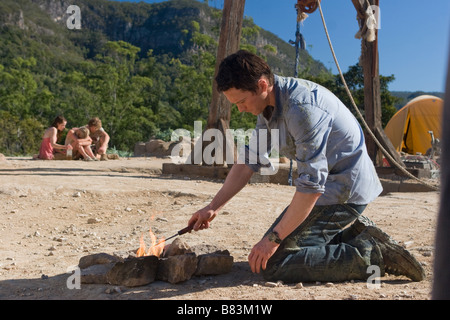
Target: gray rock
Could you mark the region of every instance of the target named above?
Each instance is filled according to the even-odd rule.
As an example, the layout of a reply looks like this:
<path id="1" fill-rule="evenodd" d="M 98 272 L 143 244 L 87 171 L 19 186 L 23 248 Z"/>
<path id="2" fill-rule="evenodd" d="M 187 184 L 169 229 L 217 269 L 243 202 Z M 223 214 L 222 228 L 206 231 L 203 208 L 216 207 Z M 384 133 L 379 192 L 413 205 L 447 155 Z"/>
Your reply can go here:
<path id="1" fill-rule="evenodd" d="M 157 280 L 167 281 L 173 284 L 188 280 L 193 276 L 197 268 L 198 259 L 195 254 L 187 253 L 188 254 L 169 256 L 169 257 L 160 259 L 157 276 Z"/>
<path id="2" fill-rule="evenodd" d="M 115 263 L 109 263 L 105 264 L 100 264 L 92 265 L 86 268 L 81 270 L 81 283 L 84 284 L 108 284 L 106 276 L 109 271 L 114 267 Z"/>
<path id="3" fill-rule="evenodd" d="M 105 253 L 97 253 L 89 255 L 81 257 L 78 265 L 80 269 L 84 269 L 94 265 L 100 264 L 106 264 L 119 262 L 124 260 L 119 257 Z"/>
<path id="4" fill-rule="evenodd" d="M 190 247 L 183 241 L 179 238 L 176 238 L 171 244 L 167 246 L 164 253 L 164 257 L 168 257 L 177 255 L 181 255 L 189 253 L 193 253 Z"/>
<path id="5" fill-rule="evenodd" d="M 230 255 L 218 254 L 212 253 L 214 254 L 207 254 L 199 255 L 198 258 L 197 271 L 196 269 L 195 275 L 214 275 L 225 274 L 231 271 L 233 264 L 233 257 Z"/>
<path id="6" fill-rule="evenodd" d="M 107 273 L 106 278 L 108 283 L 114 285 L 121 285 L 129 287 L 133 287 L 147 285 L 155 280 L 159 262 L 158 256 L 147 256 L 145 257 L 133 258 L 127 259 L 122 262 L 117 262 L 111 270 Z"/>
<path id="7" fill-rule="evenodd" d="M 230 255 L 230 253 L 227 249 L 218 247 L 214 245 L 206 244 L 199 244 L 201 245 L 196 245 L 191 247 L 191 250 L 198 256 L 204 254 L 215 254 Z"/>

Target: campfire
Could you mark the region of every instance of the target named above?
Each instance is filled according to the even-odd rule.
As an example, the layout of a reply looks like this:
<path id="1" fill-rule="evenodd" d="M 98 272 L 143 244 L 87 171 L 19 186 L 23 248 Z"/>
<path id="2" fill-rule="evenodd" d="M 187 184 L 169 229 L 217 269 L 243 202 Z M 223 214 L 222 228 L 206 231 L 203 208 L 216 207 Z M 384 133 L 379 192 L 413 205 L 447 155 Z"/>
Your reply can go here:
<path id="1" fill-rule="evenodd" d="M 151 243 L 147 249 L 143 234 L 140 239 L 140 246 L 135 253 L 125 258 L 105 253 L 98 253 L 85 256 L 80 259 L 79 264 L 81 271 L 81 282 L 85 284 L 89 283 L 120 285 L 132 287 L 146 285 L 156 280 L 167 281 L 173 284 L 189 280 L 192 276 L 216 275 L 230 272 L 233 264 L 233 259 L 228 250 L 205 244 L 191 247 L 178 238 L 167 245 L 164 237 L 158 240 L 150 227 L 149 232 Z M 178 235 L 187 232 L 190 228 L 179 230 Z"/>
<path id="2" fill-rule="evenodd" d="M 151 241 L 151 245 L 147 251 L 146 252 L 146 247 L 144 239 L 144 235 L 141 236 L 140 241 L 140 246 L 136 253 L 137 258 L 138 257 L 149 256 L 155 256 L 159 258 L 163 252 L 164 250 L 165 241 L 164 238 L 160 239 L 157 243 L 157 239 L 156 237 L 150 228 L 149 232 Z"/>

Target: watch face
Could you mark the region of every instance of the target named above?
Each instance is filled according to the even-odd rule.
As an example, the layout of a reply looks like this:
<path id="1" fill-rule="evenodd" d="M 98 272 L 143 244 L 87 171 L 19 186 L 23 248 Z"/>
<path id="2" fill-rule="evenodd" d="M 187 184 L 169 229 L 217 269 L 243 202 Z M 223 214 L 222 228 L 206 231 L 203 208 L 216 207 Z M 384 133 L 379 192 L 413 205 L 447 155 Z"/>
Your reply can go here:
<path id="1" fill-rule="evenodd" d="M 269 241 L 274 242 L 279 244 L 280 242 L 281 244 L 281 239 L 279 237 L 275 232 L 270 232 L 272 233 L 269 233 L 268 237 Z"/>

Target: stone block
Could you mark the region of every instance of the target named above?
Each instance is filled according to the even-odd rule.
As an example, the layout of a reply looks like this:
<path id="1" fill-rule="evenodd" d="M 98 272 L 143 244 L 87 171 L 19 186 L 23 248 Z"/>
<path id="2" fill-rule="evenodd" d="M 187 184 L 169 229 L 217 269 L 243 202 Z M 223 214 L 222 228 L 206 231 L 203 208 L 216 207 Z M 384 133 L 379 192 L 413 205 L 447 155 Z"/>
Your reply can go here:
<path id="1" fill-rule="evenodd" d="M 100 264 L 92 265 L 84 269 L 81 269 L 80 273 L 80 280 L 82 284 L 108 284 L 106 274 L 114 267 L 115 263 L 107 263 L 105 264 Z"/>
<path id="2" fill-rule="evenodd" d="M 107 273 L 106 278 L 109 284 L 133 287 L 147 285 L 155 280 L 159 261 L 158 257 L 154 256 L 143 257 L 126 259 L 122 262 L 117 262 L 111 270 Z"/>
<path id="3" fill-rule="evenodd" d="M 98 265 L 111 263 L 115 263 L 121 261 L 123 261 L 123 259 L 119 257 L 105 253 L 98 253 L 94 254 L 91 254 L 80 258 L 79 263 L 78 265 L 80 269 L 84 269 L 94 265 Z"/>
<path id="4" fill-rule="evenodd" d="M 211 254 L 207 254 L 199 255 L 198 258 L 197 271 L 196 269 L 195 275 L 214 275 L 225 274 L 231 271 L 233 264 L 233 258 L 231 255 L 217 254 L 213 253 Z"/>
<path id="5" fill-rule="evenodd" d="M 164 257 L 174 256 L 177 255 L 182 255 L 188 253 L 192 253 L 192 251 L 187 243 L 186 243 L 179 238 L 176 238 L 173 242 L 166 247 L 164 253 Z"/>
<path id="6" fill-rule="evenodd" d="M 157 280 L 167 281 L 173 284 L 188 280 L 193 276 L 197 268 L 198 259 L 195 254 L 191 253 L 186 253 L 188 254 L 169 256 L 169 257 L 160 259 L 157 276 Z"/>

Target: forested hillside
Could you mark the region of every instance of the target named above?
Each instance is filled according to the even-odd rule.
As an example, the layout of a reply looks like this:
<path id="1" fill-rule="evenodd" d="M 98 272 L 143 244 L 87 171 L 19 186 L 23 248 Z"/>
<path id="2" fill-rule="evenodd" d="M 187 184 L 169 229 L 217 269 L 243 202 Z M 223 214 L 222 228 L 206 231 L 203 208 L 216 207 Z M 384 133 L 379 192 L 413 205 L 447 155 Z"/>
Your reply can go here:
<path id="1" fill-rule="evenodd" d="M 69 120 L 68 127 L 84 125 L 90 117 L 98 116 L 102 119 L 104 127 L 111 136 L 111 146 L 119 150 L 131 151 L 137 141 L 146 141 L 152 136 L 169 136 L 171 129 L 182 128 L 192 129 L 194 120 L 206 121 L 209 107 L 220 23 L 222 12 L 201 2 L 190 0 L 176 0 L 156 4 L 138 3 L 124 3 L 102 0 L 1 0 L 0 8 L 0 152 L 7 154 L 29 154 L 37 152 L 43 131 L 57 115 L 62 114 Z M 241 46 L 264 56 L 279 73 L 287 75 L 293 74 L 295 51 L 293 47 L 255 25 L 250 18 L 245 18 Z M 306 52 L 302 52 L 301 67 L 316 75 L 328 72 L 321 63 L 313 60 Z M 66 24 L 72 13 L 66 10 L 71 5 L 78 5 L 81 11 L 81 29 L 69 29 Z M 232 127 L 249 127 L 253 125 L 253 116 L 233 114 Z"/>
<path id="2" fill-rule="evenodd" d="M 102 119 L 104 128 L 111 136 L 110 147 L 124 151 L 132 151 L 136 142 L 147 141 L 153 136 L 169 139 L 171 131 L 178 128 L 192 130 L 195 120 L 206 122 L 210 102 L 217 46 L 222 12 L 201 1 L 189 0 L 173 0 L 155 4 L 118 2 L 102 0 L 1 0 L 0 5 L 0 153 L 7 155 L 28 155 L 37 153 L 43 132 L 58 114 L 68 118 L 68 128 L 86 124 L 90 117 L 98 116 Z M 240 46 L 265 58 L 277 74 L 290 76 L 294 75 L 295 47 L 255 25 L 250 17 L 245 17 Z M 345 100 L 345 93 L 340 86 L 338 77 L 331 75 L 321 62 L 315 60 L 303 49 L 300 56 L 299 75 L 324 84 Z M 240 113 L 233 107 L 230 127 L 247 129 L 254 126 L 254 116 Z M 66 11 L 70 5 L 79 6 L 81 14 L 81 29 L 69 29 L 67 23 L 74 13 Z M 356 66 L 345 75 L 353 79 L 355 94 L 361 94 L 361 70 Z M 394 103 L 388 94 L 383 101 L 388 108 Z M 387 93 L 387 81 L 383 92 Z"/>

